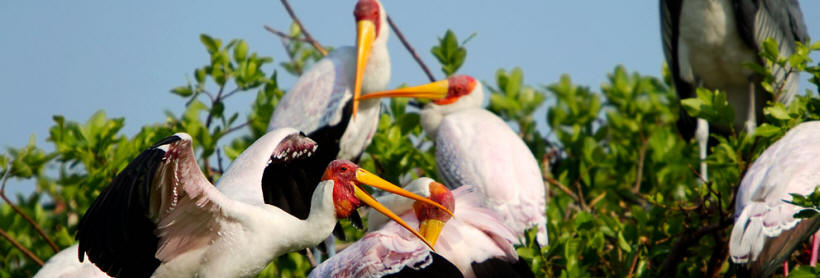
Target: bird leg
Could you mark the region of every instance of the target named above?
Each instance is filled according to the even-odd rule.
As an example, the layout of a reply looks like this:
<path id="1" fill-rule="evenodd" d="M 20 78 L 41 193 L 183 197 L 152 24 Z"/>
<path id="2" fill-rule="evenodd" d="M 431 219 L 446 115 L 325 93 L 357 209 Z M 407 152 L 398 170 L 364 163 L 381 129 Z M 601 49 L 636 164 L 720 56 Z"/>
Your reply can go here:
<path id="1" fill-rule="evenodd" d="M 754 82 L 750 80 L 748 94 L 749 92 L 748 100 L 749 100 L 745 125 L 746 130 L 748 134 L 752 135 L 757 124 L 756 119 L 756 87 Z"/>
<path id="2" fill-rule="evenodd" d="M 784 261 L 783 269 L 784 273 L 784 277 L 787 277 L 788 276 L 789 270 L 788 261 Z"/>
<path id="3" fill-rule="evenodd" d="M 811 267 L 815 267 L 818 257 L 818 247 L 820 247 L 820 240 L 817 239 L 820 235 L 820 230 L 818 230 L 813 236 L 813 240 L 811 257 L 810 264 Z"/>
<path id="4" fill-rule="evenodd" d="M 702 182 L 708 181 L 708 174 L 706 161 L 708 144 L 709 132 L 709 123 L 704 119 L 698 118 L 697 120 L 696 137 L 698 141 L 699 150 L 700 170 L 703 181 Z"/>

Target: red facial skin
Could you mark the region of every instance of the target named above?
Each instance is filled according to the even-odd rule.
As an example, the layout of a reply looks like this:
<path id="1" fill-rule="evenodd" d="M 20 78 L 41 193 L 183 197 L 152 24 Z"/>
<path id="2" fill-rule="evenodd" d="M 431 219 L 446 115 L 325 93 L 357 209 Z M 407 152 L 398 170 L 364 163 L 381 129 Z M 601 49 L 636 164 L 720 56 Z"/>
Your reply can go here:
<path id="1" fill-rule="evenodd" d="M 354 196 L 353 190 L 353 186 L 358 186 L 355 180 L 356 175 L 356 171 L 359 167 L 350 161 L 344 160 L 333 160 L 328 166 L 322 177 L 322 181 L 329 180 L 334 180 L 333 197 L 337 218 L 345 218 L 351 215 L 354 210 L 364 205 L 359 199 Z"/>
<path id="2" fill-rule="evenodd" d="M 444 211 L 431 205 L 417 201 L 413 205 L 414 210 L 418 219 L 421 221 L 428 219 L 435 219 L 446 223 L 451 217 L 451 215 Z M 454 199 L 451 191 L 441 184 L 437 182 L 431 182 L 429 185 L 431 196 L 428 198 L 440 204 L 451 211 L 455 211 Z"/>
<path id="3" fill-rule="evenodd" d="M 380 18 L 380 10 L 378 2 L 375 0 L 361 0 L 357 2 L 354 11 L 354 16 L 357 22 L 364 20 L 369 20 L 374 23 L 375 27 L 376 34 L 379 34 L 380 29 L 381 25 Z"/>
<path id="4" fill-rule="evenodd" d="M 453 103 L 459 99 L 462 96 L 469 94 L 473 90 L 476 85 L 476 81 L 473 77 L 465 75 L 454 75 L 448 79 L 449 85 L 448 92 L 446 97 L 442 99 L 434 101 L 435 104 L 441 105 L 445 105 Z"/>

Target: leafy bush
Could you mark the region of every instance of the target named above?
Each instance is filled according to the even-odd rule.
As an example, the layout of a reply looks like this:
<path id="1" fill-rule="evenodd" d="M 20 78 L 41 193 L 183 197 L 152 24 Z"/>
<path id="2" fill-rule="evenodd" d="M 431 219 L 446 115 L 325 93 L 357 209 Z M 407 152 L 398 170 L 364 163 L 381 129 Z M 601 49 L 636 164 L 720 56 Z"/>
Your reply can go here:
<path id="1" fill-rule="evenodd" d="M 547 185 L 550 246 L 536 246 L 533 231 L 518 251 L 538 276 L 574 277 L 587 276 L 700 276 L 733 275 L 728 259 L 728 235 L 732 222 L 734 193 L 744 172 L 755 157 L 790 128 L 803 121 L 820 119 L 820 101 L 813 92 L 797 97 L 789 107 L 771 102 L 765 109 L 765 122 L 751 135 L 739 130 L 728 137 L 713 135 L 718 141 L 706 161 L 712 172 L 708 182 L 700 179 L 694 167 L 699 164 L 696 143 L 684 141 L 678 134 L 674 124 L 678 116 L 679 103 L 668 78 L 640 75 L 617 65 L 599 90 L 575 83 L 567 74 L 547 86 L 527 85 L 522 69 L 499 69 L 492 84 L 486 84 L 490 93 L 489 109 L 512 125 L 543 165 L 543 175 Z M 121 133 L 125 118 L 109 118 L 101 110 L 83 123 L 55 116 L 47 141 L 56 149 L 50 153 L 35 145 L 34 137 L 27 146 L 8 149 L 0 155 L 2 174 L 12 178 L 36 180 L 34 193 L 11 200 L 61 249 L 73 244 L 78 219 L 98 194 L 129 161 L 159 139 L 181 130 L 193 135 L 201 166 L 211 180 L 218 179 L 225 165 L 265 131 L 275 105 L 284 93 L 277 81 L 277 72 L 265 73 L 261 67 L 274 59 L 253 53 L 245 41 L 236 39 L 223 45 L 221 40 L 202 34 L 201 40 L 211 60 L 194 70 L 194 81 L 170 90 L 188 101 L 179 114 L 168 111 L 164 122 L 144 126 L 132 137 Z M 375 137 L 360 164 L 394 183 L 421 176 L 436 177 L 433 145 L 420 129 L 419 116 L 405 99 L 392 99 L 383 111 Z M 0 229 L 39 258 L 48 258 L 56 251 L 5 201 L 0 208 Z M 697 98 L 682 101 L 688 113 L 715 121 L 730 122 L 733 114 L 724 93 L 698 89 Z M 801 45 L 795 56 L 781 57 L 769 46 L 764 53 L 768 65 L 753 67 L 770 78 L 772 63 L 790 63 L 794 69 L 809 74 L 813 84 L 820 87 L 820 66 L 807 57 L 811 51 L 820 49 L 820 42 L 809 46 Z M 447 76 L 456 73 L 468 55 L 463 42 L 459 44 L 455 33 L 449 30 L 431 50 Z M 32 276 L 40 267 L 7 240 L 1 240 L 2 277 Z M 264 277 L 304 277 L 310 268 L 309 260 L 298 252 L 276 258 L 259 276 Z M 307 43 L 292 41 L 286 45 L 290 60 L 279 64 L 287 73 L 297 75 L 322 56 Z M 225 114 L 224 100 L 234 94 L 256 92 L 256 98 L 247 109 L 247 115 Z M 363 233 L 343 222 L 349 240 L 359 239 Z M 820 198 L 813 195 L 802 199 L 807 207 L 817 206 Z M 767 77 L 764 85 L 777 95 L 779 86 Z M 536 113 L 548 98 L 553 100 L 545 115 Z M 241 136 L 227 143 L 224 136 L 237 131 Z M 550 129 L 538 130 L 536 120 L 544 120 Z M 815 273 L 814 269 L 802 267 L 794 272 Z M 293 27 L 290 35 L 300 36 L 299 27 Z"/>

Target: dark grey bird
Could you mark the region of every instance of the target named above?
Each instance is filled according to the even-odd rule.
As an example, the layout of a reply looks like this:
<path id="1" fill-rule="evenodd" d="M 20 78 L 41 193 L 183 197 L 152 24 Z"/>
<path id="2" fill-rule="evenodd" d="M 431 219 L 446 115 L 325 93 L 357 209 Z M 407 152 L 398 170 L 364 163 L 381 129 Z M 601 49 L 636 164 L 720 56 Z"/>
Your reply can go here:
<path id="1" fill-rule="evenodd" d="M 660 0 L 661 28 L 664 51 L 678 96 L 682 99 L 694 97 L 696 87 L 725 91 L 729 103 L 733 107 L 735 116 L 733 127 L 714 125 L 711 130 L 706 120 L 692 118 L 681 109 L 678 129 L 686 140 L 696 137 L 699 143 L 701 160 L 705 159 L 709 132 L 728 134 L 732 128 L 737 131 L 744 129 L 751 133 L 763 118 L 762 109 L 766 102 L 774 99 L 787 105 L 798 90 L 798 74 L 790 72 L 788 67 L 774 66 L 775 84 L 783 84 L 774 96 L 761 87 L 762 76 L 745 66 L 746 63 L 763 63 L 759 55 L 764 39 L 771 38 L 778 42 L 781 56 L 790 56 L 795 50 L 797 42 L 809 42 L 809 37 L 798 2 L 793 0 Z M 703 177 L 707 178 L 706 165 L 702 161 L 701 170 Z"/>

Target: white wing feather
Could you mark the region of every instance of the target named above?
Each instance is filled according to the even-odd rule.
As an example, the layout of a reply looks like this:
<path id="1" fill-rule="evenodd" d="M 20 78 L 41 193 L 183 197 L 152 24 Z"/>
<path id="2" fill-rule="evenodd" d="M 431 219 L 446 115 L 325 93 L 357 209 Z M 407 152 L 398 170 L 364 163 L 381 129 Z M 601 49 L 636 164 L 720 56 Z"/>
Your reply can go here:
<path id="1" fill-rule="evenodd" d="M 799 125 L 791 130 L 782 138 L 765 150 L 749 169 L 743 179 L 737 194 L 735 221 L 730 240 L 730 254 L 733 260 L 739 263 L 756 260 L 768 239 L 779 235 L 784 231 L 794 228 L 801 220 L 792 216 L 802 208 L 788 203 L 792 198 L 790 193 L 810 194 L 820 182 L 820 163 L 816 162 L 820 154 L 820 122 L 808 122 Z"/>
<path id="2" fill-rule="evenodd" d="M 356 58 L 355 49 L 351 47 L 343 47 L 333 51 L 330 55 L 320 60 L 299 78 L 293 86 L 278 103 L 271 118 L 268 130 L 272 130 L 285 127 L 292 127 L 305 133 L 309 134 L 324 126 L 339 124 L 342 117 L 343 105 L 352 98 L 351 85 L 353 81 L 353 76 L 348 76 L 355 72 L 355 61 L 351 60 Z"/>
<path id="3" fill-rule="evenodd" d="M 473 185 L 485 195 L 490 205 L 504 217 L 506 225 L 512 229 L 521 240 L 524 231 L 534 225 L 539 229 L 537 239 L 542 246 L 548 244 L 546 224 L 546 203 L 545 188 L 538 163 L 528 148 L 510 127 L 494 114 L 482 109 L 472 109 L 450 114 L 443 119 L 437 133 L 436 144 L 436 158 L 438 170 L 450 187 L 456 187 L 465 184 Z"/>

